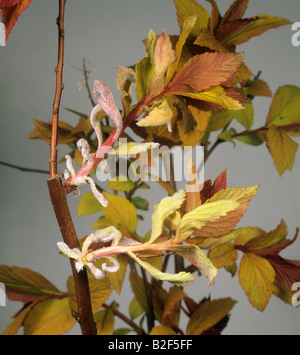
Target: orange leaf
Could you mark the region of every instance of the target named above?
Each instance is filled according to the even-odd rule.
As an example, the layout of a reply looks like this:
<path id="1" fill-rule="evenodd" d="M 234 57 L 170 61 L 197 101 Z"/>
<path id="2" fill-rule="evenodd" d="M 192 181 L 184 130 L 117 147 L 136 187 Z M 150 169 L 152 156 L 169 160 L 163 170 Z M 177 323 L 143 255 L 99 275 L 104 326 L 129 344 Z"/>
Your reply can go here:
<path id="1" fill-rule="evenodd" d="M 221 84 L 232 78 L 243 61 L 243 54 L 229 53 L 219 52 L 221 53 L 206 53 L 192 57 L 179 71 L 167 89 L 170 91 L 197 92 L 202 91 Z"/>
<path id="2" fill-rule="evenodd" d="M 0 0 L 0 8 L 2 8 L 11 7 L 15 5 L 22 0 Z"/>
<path id="3" fill-rule="evenodd" d="M 245 13 L 248 6 L 249 0 L 235 0 L 234 2 L 227 11 L 224 15 L 222 20 L 221 23 L 240 19 Z"/>
<path id="4" fill-rule="evenodd" d="M 22 12 L 26 10 L 30 4 L 32 0 L 22 0 L 18 2 L 14 1 L 11 1 L 12 4 L 16 3 L 14 4 L 16 5 L 8 7 L 7 8 L 3 8 L 1 12 L 2 20 L 2 21 L 5 25 L 6 31 L 6 41 L 11 31 L 18 19 Z M 8 4 L 8 1 L 4 2 Z M 1 3 L 0 7 L 2 7 Z"/>

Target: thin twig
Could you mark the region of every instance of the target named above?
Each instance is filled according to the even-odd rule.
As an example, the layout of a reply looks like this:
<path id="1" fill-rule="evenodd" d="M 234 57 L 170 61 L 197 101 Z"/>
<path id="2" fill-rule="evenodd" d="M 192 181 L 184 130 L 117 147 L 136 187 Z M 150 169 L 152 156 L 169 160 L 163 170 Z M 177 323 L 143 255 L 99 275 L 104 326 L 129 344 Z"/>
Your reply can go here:
<path id="1" fill-rule="evenodd" d="M 122 320 L 126 323 L 139 335 L 145 335 L 145 333 L 143 329 L 141 328 L 131 320 L 125 315 L 118 310 L 113 307 L 108 305 L 104 303 L 102 306 L 103 306 L 103 308 L 111 310 L 115 316 L 116 316 Z"/>
<path id="2" fill-rule="evenodd" d="M 97 106 L 96 105 L 96 104 L 93 99 L 90 88 L 88 82 L 88 76 L 86 66 L 86 59 L 83 59 L 83 67 L 85 80 L 85 84 L 87 91 L 89 99 L 93 107 Z"/>
<path id="3" fill-rule="evenodd" d="M 141 267 L 142 276 L 144 284 L 147 301 L 147 317 L 148 333 L 150 333 L 152 328 L 154 327 L 154 319 L 155 321 L 153 306 L 152 300 L 151 289 L 150 285 L 148 282 L 146 273 L 143 267 Z"/>
<path id="4" fill-rule="evenodd" d="M 16 169 L 21 171 L 26 172 L 38 173 L 45 174 L 49 175 L 49 171 L 40 169 L 36 169 L 24 167 L 13 164 L 8 163 L 1 161 L 0 160 L 0 165 L 2 165 Z"/>
<path id="5" fill-rule="evenodd" d="M 64 42 L 65 38 L 64 23 L 64 18 L 65 6 L 66 0 L 59 0 L 59 16 L 57 20 L 59 38 L 58 45 L 58 60 L 57 65 L 55 69 L 56 75 L 56 87 L 54 101 L 53 105 L 52 120 L 52 132 L 50 146 L 50 158 L 49 162 L 50 166 L 50 178 L 54 178 L 57 174 L 57 152 L 58 130 L 59 112 L 60 104 L 62 93 L 64 87 L 62 81 L 63 68 L 64 60 Z"/>

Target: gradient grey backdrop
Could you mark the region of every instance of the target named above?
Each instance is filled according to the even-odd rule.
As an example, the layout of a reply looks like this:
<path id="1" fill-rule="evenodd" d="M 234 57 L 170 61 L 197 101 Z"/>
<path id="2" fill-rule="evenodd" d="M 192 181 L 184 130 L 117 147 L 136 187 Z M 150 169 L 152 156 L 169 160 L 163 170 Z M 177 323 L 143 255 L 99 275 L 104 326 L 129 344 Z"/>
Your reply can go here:
<path id="1" fill-rule="evenodd" d="M 22 15 L 12 32 L 6 47 L 0 47 L 0 138 L 1 160 L 27 167 L 48 169 L 49 147 L 45 142 L 31 141 L 25 138 L 33 128 L 32 118 L 46 121 L 50 120 L 55 87 L 54 69 L 57 59 L 57 28 L 55 22 L 58 12 L 58 1 L 32 0 L 30 7 Z M 142 41 L 151 27 L 158 34 L 165 28 L 171 35 L 179 33 L 173 0 L 68 0 L 66 7 L 66 45 L 64 75 L 65 88 L 61 106 L 89 113 L 91 107 L 85 91 L 77 91 L 77 83 L 83 79 L 81 70 L 83 58 L 87 58 L 94 71 L 91 80 L 98 78 L 109 85 L 118 103 L 120 96 L 115 87 L 115 79 L 118 65 L 129 66 L 143 58 L 145 51 Z M 58 255 L 56 243 L 61 237 L 49 199 L 45 175 L 26 173 L 0 166 L 0 235 L 0 264 L 15 265 L 39 271 L 62 290 L 66 290 L 65 281 L 70 274 L 69 263 Z M 275 170 L 271 157 L 264 146 L 254 148 L 241 144 L 234 148 L 230 143 L 220 146 L 205 166 L 205 178 L 214 178 L 227 167 L 229 186 L 247 186 L 261 184 L 258 192 L 239 226 L 255 225 L 267 230 L 275 228 L 283 217 L 287 222 L 291 238 L 300 224 L 299 218 L 300 202 L 300 152 L 297 156 L 293 173 L 287 172 L 280 178 Z M 231 321 L 223 334 L 299 334 L 300 324 L 299 309 L 285 305 L 273 295 L 266 310 L 262 313 L 252 308 L 240 286 L 237 277 L 231 279 L 228 273 L 220 271 L 214 286 L 207 288 L 207 280 L 203 277 L 185 290 L 198 299 L 210 295 L 214 298 L 231 296 L 238 301 L 232 312 Z M 300 47 L 293 47 L 291 43 L 291 26 L 286 26 L 253 39 L 245 45 L 239 47 L 239 51 L 245 51 L 245 60 L 254 73 L 262 69 L 262 78 L 268 82 L 273 94 L 280 85 L 289 84 L 300 85 Z M 300 21 L 300 4 L 298 0 L 251 0 L 247 16 L 263 13 L 285 17 L 294 22 Z M 96 216 L 76 218 L 77 200 L 71 194 L 69 198 L 74 220 L 79 236 L 87 234 Z M 6 307 L 0 307 L 0 333 L 4 330 L 13 314 L 21 307 L 22 303 L 8 302 Z M 264 123 L 271 99 L 259 98 L 255 100 L 256 119 L 254 128 Z M 131 289 L 126 284 L 122 298 L 113 295 L 123 306 L 125 313 L 131 297 Z M 299 239 L 283 256 L 293 259 L 299 258 Z M 147 194 L 152 204 L 160 200 L 163 192 L 153 184 L 154 191 Z M 74 124 L 78 118 L 62 109 L 60 119 Z M 141 234 L 148 232 L 149 223 L 144 221 L 138 229 Z M 222 14 L 232 0 L 219 1 Z M 75 326 L 71 334 L 79 333 L 79 327 Z M 67 151 L 60 148 L 59 157 L 63 156 Z M 145 213 L 145 218 L 149 220 L 150 214 Z M 127 326 L 119 321 L 118 326 Z"/>

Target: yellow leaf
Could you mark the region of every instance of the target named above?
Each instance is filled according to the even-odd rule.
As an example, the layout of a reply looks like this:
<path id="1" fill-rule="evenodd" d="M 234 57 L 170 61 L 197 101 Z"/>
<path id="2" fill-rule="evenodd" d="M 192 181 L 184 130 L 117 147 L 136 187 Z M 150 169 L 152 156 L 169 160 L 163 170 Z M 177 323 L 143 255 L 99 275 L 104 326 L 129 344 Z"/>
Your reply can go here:
<path id="1" fill-rule="evenodd" d="M 280 224 L 277 227 L 277 228 L 269 232 L 265 233 L 264 232 L 248 241 L 245 245 L 246 248 L 253 249 L 260 249 L 269 248 L 279 243 L 286 238 L 288 234 L 287 227 L 287 226 L 283 219 Z"/>
<path id="2" fill-rule="evenodd" d="M 152 230 L 151 237 L 149 241 L 150 243 L 155 241 L 163 232 L 164 224 L 165 219 L 178 209 L 180 208 L 183 203 L 185 199 L 185 194 L 184 190 L 180 190 L 180 191 L 172 196 L 163 198 L 155 207 L 154 205 L 154 211 L 152 215 Z"/>
<path id="3" fill-rule="evenodd" d="M 215 201 L 216 202 L 207 203 L 184 215 L 179 224 L 177 231 L 176 236 L 174 240 L 179 243 L 183 241 L 189 237 L 196 230 L 201 230 L 208 222 L 217 221 L 220 217 L 228 215 L 227 213 L 236 209 L 241 205 L 237 202 L 232 200 L 225 200 Z"/>
<path id="4" fill-rule="evenodd" d="M 204 7 L 194 0 L 174 0 L 177 12 L 178 21 L 180 28 L 184 28 L 184 22 L 188 17 L 196 15 L 198 16 L 197 22 L 195 26 L 191 32 L 191 36 L 192 34 L 195 38 L 197 36 L 202 28 L 206 28 L 208 27 L 209 19 L 209 14 L 204 8 Z"/>
<path id="5" fill-rule="evenodd" d="M 269 261 L 261 257 L 251 253 L 245 253 L 242 258 L 239 269 L 239 281 L 247 296 L 251 305 L 261 311 L 263 311 L 267 305 L 272 294 L 273 284 L 275 277 L 275 272 Z"/>
<path id="6" fill-rule="evenodd" d="M 181 288 L 174 286 L 169 289 L 169 290 L 167 298 L 165 301 L 162 319 L 162 324 L 166 326 L 169 325 L 177 324 L 178 321 L 177 316 L 178 316 L 175 311 L 179 301 L 181 301 L 186 295 L 182 288 Z"/>
<path id="7" fill-rule="evenodd" d="M 213 326 L 225 317 L 232 309 L 236 302 L 230 298 L 225 298 L 223 299 L 218 299 L 212 301 L 208 300 L 200 304 L 200 306 L 193 313 L 187 325 L 186 334 L 189 335 L 200 335 L 206 330 Z"/>
<path id="8" fill-rule="evenodd" d="M 150 335 L 177 335 L 177 334 L 172 328 L 165 326 L 157 326 L 153 327 L 150 333 Z"/>
<path id="9" fill-rule="evenodd" d="M 193 99 L 200 100 L 208 102 L 211 102 L 219 105 L 225 109 L 232 110 L 242 110 L 244 109 L 243 105 L 236 100 L 226 95 L 226 93 L 224 89 L 220 86 L 214 86 L 210 88 L 209 89 L 194 93 L 193 92 L 175 91 L 169 93 L 189 97 Z"/>
<path id="10" fill-rule="evenodd" d="M 113 310 L 107 309 L 109 310 L 101 310 L 96 313 L 95 312 L 94 318 L 97 328 L 97 335 L 109 335 L 113 332 L 115 323 L 114 320 L 114 315 L 112 311 Z"/>
<path id="11" fill-rule="evenodd" d="M 78 216 L 83 216 L 91 214 L 96 213 L 102 210 L 102 206 L 99 202 L 94 196 L 92 192 L 87 192 L 89 193 L 84 194 L 80 199 L 77 210 Z"/>
<path id="12" fill-rule="evenodd" d="M 267 146 L 273 159 L 273 161 L 278 172 L 280 176 L 287 170 L 292 170 L 294 163 L 295 159 L 295 155 L 298 148 L 298 144 L 292 139 L 289 136 L 284 130 L 280 129 L 273 124 L 268 130 L 267 137 Z"/>
<path id="13" fill-rule="evenodd" d="M 91 299 L 93 314 L 97 311 L 109 297 L 112 291 L 111 283 L 105 278 L 101 280 L 97 280 L 93 277 L 89 277 L 89 283 Z M 77 305 L 75 293 L 75 288 L 74 283 L 72 275 L 67 281 L 67 286 L 69 295 L 70 295 L 69 299 L 70 307 L 77 310 Z"/>
<path id="14" fill-rule="evenodd" d="M 117 191 L 129 191 L 135 188 L 135 184 L 127 177 L 122 176 L 118 176 L 112 180 L 108 183 L 106 187 L 109 189 Z"/>
<path id="15" fill-rule="evenodd" d="M 219 110 L 212 112 L 208 126 L 208 131 L 217 131 L 225 127 L 233 118 L 234 113 L 232 111 L 228 110 L 220 109 L 222 110 Z"/>
<path id="16" fill-rule="evenodd" d="M 121 294 L 121 292 L 127 268 L 128 263 L 128 259 L 127 255 L 117 255 L 116 258 L 118 261 L 120 265 L 120 267 L 118 271 L 113 273 L 107 273 L 106 276 L 109 281 L 113 287 L 115 291 L 119 294 Z"/>
<path id="17" fill-rule="evenodd" d="M 261 14 L 254 17 L 254 21 L 251 22 L 242 27 L 238 30 L 232 33 L 222 41 L 222 44 L 228 48 L 229 46 L 233 45 L 237 45 L 246 42 L 253 37 L 258 36 L 268 30 L 276 28 L 285 25 L 292 23 L 288 20 L 283 18 Z"/>
<path id="18" fill-rule="evenodd" d="M 258 227 L 252 227 L 239 228 L 240 234 L 236 239 L 234 242 L 235 245 L 239 245 L 244 246 L 249 241 L 261 235 L 266 232 L 264 230 Z"/>
<path id="19" fill-rule="evenodd" d="M 120 156 L 129 155 L 136 155 L 140 153 L 145 152 L 150 149 L 158 147 L 159 144 L 151 142 L 143 143 L 127 142 L 125 143 L 120 145 L 113 149 L 109 152 L 109 155 L 122 155 Z"/>
<path id="20" fill-rule="evenodd" d="M 227 52 L 227 50 L 216 38 L 208 29 L 204 28 L 205 29 L 201 29 L 199 34 L 195 41 L 194 40 L 194 44 L 204 47 L 210 48 L 212 50 L 220 52 Z"/>
<path id="21" fill-rule="evenodd" d="M 103 208 L 103 212 L 106 218 L 112 221 L 112 222 L 116 227 L 120 224 L 124 226 L 131 232 L 135 232 L 137 225 L 137 216 L 136 207 L 130 202 L 125 198 L 117 195 L 113 195 L 106 192 L 102 194 L 104 194 L 108 201 L 108 207 Z M 120 213 L 121 210 L 127 213 Z"/>
<path id="22" fill-rule="evenodd" d="M 146 117 L 137 122 L 137 125 L 141 127 L 148 127 L 164 125 L 169 123 L 173 115 L 173 113 L 166 100 L 164 99 L 154 106 L 154 107 Z"/>
<path id="23" fill-rule="evenodd" d="M 71 309 L 69 303 L 69 299 L 70 298 L 66 297 L 62 299 L 48 299 L 40 302 L 30 311 L 25 320 L 24 325 L 24 335 L 60 335 L 65 333 L 69 331 L 75 324 L 75 320 L 71 314 Z"/>
<path id="24" fill-rule="evenodd" d="M 248 96 L 249 95 L 255 96 L 272 97 L 272 93 L 267 83 L 263 80 L 259 79 L 254 79 L 250 84 L 246 86 Z"/>
<path id="25" fill-rule="evenodd" d="M 103 229 L 108 227 L 112 225 L 113 224 L 111 220 L 105 217 L 102 217 L 100 218 L 93 224 L 91 228 L 94 229 Z"/>
<path id="26" fill-rule="evenodd" d="M 238 254 L 236 250 L 235 249 L 233 244 L 224 244 L 210 251 L 208 256 L 214 265 L 218 269 L 223 267 L 232 265 L 237 259 L 238 258 Z"/>

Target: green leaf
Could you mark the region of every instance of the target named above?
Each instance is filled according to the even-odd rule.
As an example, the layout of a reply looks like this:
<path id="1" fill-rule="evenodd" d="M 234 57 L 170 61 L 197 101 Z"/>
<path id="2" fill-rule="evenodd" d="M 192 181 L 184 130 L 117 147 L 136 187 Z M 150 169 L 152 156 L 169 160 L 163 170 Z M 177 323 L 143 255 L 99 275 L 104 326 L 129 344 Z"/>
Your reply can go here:
<path id="1" fill-rule="evenodd" d="M 147 57 L 142 60 L 136 64 L 136 67 L 137 81 L 135 85 L 135 88 L 138 102 L 140 102 L 148 95 L 149 91 L 150 79 L 153 77 L 154 73 L 154 66 L 150 58 L 148 57 Z"/>
<path id="2" fill-rule="evenodd" d="M 129 314 L 131 319 L 133 320 L 137 318 L 144 313 L 144 310 L 140 304 L 135 297 L 134 297 L 130 303 L 129 308 Z"/>
<path id="3" fill-rule="evenodd" d="M 287 125 L 293 123 L 300 123 L 300 107 L 299 103 L 300 99 L 300 88 L 292 85 L 286 85 L 279 88 L 274 96 L 266 121 L 266 126 L 270 127 L 272 125 L 278 126 Z"/>
<path id="4" fill-rule="evenodd" d="M 244 104 L 244 106 L 245 110 L 241 110 L 234 112 L 234 116 L 239 123 L 244 126 L 246 130 L 250 130 L 254 121 L 254 109 L 252 103 L 246 103 L 248 104 Z"/>
<path id="5" fill-rule="evenodd" d="M 164 281 L 168 281 L 176 286 L 184 287 L 192 283 L 195 279 L 193 275 L 189 273 L 183 272 L 181 272 L 177 274 L 172 274 L 164 273 L 155 268 L 155 267 L 147 262 L 143 261 L 139 258 L 133 253 L 129 251 L 127 251 L 128 255 L 131 257 L 139 264 L 156 279 Z"/>
<path id="6" fill-rule="evenodd" d="M 84 216 L 96 213 L 101 211 L 102 210 L 102 206 L 99 202 L 94 196 L 92 192 L 88 192 L 81 197 L 79 202 L 77 212 L 79 217 L 80 216 Z"/>
<path id="7" fill-rule="evenodd" d="M 237 133 L 235 129 L 234 128 L 230 128 L 229 130 L 223 132 L 218 135 L 218 138 L 231 143 L 235 143 L 233 141 L 233 136 Z"/>
<path id="8" fill-rule="evenodd" d="M 248 134 L 250 135 L 246 135 L 235 137 L 234 138 L 234 139 L 246 144 L 248 144 L 254 146 L 258 146 L 262 144 L 263 142 L 258 136 L 257 134 Z"/>
<path id="9" fill-rule="evenodd" d="M 180 208 L 185 199 L 185 192 L 182 188 L 178 193 L 176 193 L 172 196 L 163 198 L 154 208 L 154 211 L 152 215 L 152 233 L 149 242 L 152 243 L 162 234 L 164 226 L 164 222 L 167 217 Z"/>
<path id="10" fill-rule="evenodd" d="M 149 210 L 149 202 L 145 199 L 139 196 L 135 196 L 131 198 L 131 202 L 134 204 L 137 209 L 145 211 Z"/>

